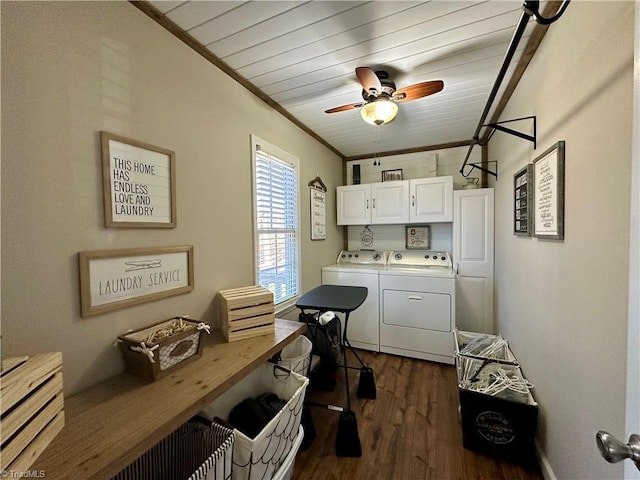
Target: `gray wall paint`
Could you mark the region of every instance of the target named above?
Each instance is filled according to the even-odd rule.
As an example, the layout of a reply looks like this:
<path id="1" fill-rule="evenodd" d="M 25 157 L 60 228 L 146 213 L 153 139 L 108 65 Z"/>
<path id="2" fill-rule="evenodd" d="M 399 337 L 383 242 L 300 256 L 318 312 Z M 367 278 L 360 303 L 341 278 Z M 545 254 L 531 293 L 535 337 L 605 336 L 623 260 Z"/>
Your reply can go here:
<path id="1" fill-rule="evenodd" d="M 111 346 L 118 334 L 181 314 L 218 323 L 213 300 L 217 290 L 254 284 L 250 134 L 254 134 L 300 158 L 300 182 L 303 291 L 320 283 L 320 266 L 333 262 L 343 243 L 342 229 L 335 226 L 335 186 L 342 183 L 342 161 L 127 2 L 2 2 L 2 357 L 53 351 L 63 351 L 65 391 L 69 394 L 122 371 L 120 353 Z M 79 316 L 77 253 L 81 251 L 181 244 L 195 245 L 195 292 L 84 319 Z M 105 130 L 176 151 L 178 227 L 174 229 L 121 229 L 104 227 L 99 132 Z M 318 172 L 330 190 L 327 200 L 327 241 L 311 242 L 309 232 L 309 191 L 306 185 Z"/>
<path id="2" fill-rule="evenodd" d="M 609 465 L 599 457 L 594 440 L 596 431 L 603 428 L 622 435 L 624 430 L 630 191 L 634 2 L 572 2 L 561 20 L 552 25 L 501 119 L 537 115 L 538 147 L 534 152 L 530 143 L 498 132 L 489 144 L 489 159 L 498 161 L 499 176 L 496 187 L 496 297 L 497 329 L 508 339 L 528 378 L 536 385 L 535 391 L 540 407 L 538 440 L 558 479 L 593 479 L 622 478 L 622 465 Z M 513 174 L 559 140 L 566 141 L 566 176 L 565 241 L 559 242 L 513 236 Z"/>

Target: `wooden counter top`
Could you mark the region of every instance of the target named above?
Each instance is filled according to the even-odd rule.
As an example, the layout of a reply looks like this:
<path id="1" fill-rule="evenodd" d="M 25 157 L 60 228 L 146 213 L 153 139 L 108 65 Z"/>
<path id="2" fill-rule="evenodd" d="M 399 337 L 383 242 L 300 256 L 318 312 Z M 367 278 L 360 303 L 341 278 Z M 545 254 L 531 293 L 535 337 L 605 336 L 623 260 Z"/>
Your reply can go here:
<path id="1" fill-rule="evenodd" d="M 30 468 L 31 471 L 43 471 L 47 477 L 58 480 L 109 479 L 147 450 L 193 416 L 205 406 L 300 335 L 306 328 L 305 324 L 276 318 L 275 334 L 259 336 L 227 344 L 219 331 L 206 338 L 201 358 L 154 382 L 149 382 L 124 373 L 65 399 L 65 427 Z"/>

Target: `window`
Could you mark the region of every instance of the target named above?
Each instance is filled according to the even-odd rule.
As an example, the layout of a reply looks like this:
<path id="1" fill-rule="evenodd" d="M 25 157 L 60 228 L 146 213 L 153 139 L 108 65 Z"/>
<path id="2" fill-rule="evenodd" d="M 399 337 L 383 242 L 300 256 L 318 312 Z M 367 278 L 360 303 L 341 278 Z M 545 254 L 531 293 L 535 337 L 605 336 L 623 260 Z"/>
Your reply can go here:
<path id="1" fill-rule="evenodd" d="M 252 147 L 254 182 L 253 188 L 254 196 L 254 216 L 256 264 L 255 270 L 257 283 L 273 292 L 274 302 L 281 310 L 291 305 L 299 293 L 299 224 L 298 175 L 299 163 L 297 158 L 252 135 Z"/>

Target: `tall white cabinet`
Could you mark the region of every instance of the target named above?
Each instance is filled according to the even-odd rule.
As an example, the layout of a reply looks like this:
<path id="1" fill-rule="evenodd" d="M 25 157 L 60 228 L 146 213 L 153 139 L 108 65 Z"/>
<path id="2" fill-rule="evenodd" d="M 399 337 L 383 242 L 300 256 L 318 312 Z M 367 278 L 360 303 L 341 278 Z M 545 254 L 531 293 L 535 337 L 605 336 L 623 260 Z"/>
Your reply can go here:
<path id="1" fill-rule="evenodd" d="M 454 191 L 453 202 L 453 261 L 456 272 L 456 327 L 461 330 L 488 333 L 493 333 L 494 327 L 494 191 L 491 187 L 483 189 L 463 190 Z"/>

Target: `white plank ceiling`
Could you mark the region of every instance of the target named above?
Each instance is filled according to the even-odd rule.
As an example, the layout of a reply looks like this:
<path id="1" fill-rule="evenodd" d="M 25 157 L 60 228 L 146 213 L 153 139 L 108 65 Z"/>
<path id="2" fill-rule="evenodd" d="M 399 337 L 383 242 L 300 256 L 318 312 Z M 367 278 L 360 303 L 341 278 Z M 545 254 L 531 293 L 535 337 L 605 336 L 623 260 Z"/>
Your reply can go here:
<path id="1" fill-rule="evenodd" d="M 408 1 L 150 1 L 151 5 L 209 51 L 345 157 L 350 157 L 433 146 L 471 140 L 477 126 L 522 11 L 522 0 L 477 1 L 437 0 L 420 2 Z M 361 89 L 354 72 L 359 65 L 387 71 L 399 89 L 412 84 L 432 80 L 444 80 L 444 90 L 431 96 L 398 104 L 399 112 L 395 121 L 377 128 L 364 122 L 358 109 L 329 114 L 323 112 L 329 108 L 362 101 Z M 511 66 L 515 65 L 535 23 L 531 19 Z M 511 76 L 509 71 L 502 87 Z"/>

